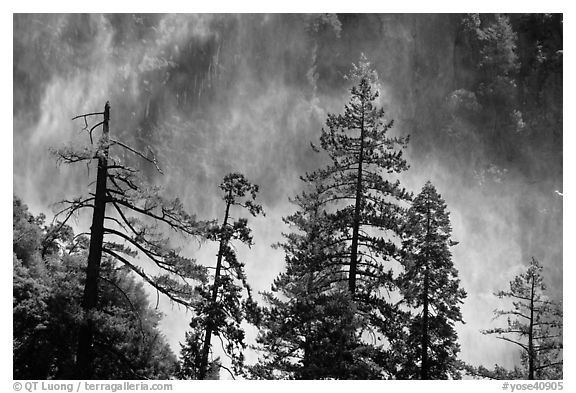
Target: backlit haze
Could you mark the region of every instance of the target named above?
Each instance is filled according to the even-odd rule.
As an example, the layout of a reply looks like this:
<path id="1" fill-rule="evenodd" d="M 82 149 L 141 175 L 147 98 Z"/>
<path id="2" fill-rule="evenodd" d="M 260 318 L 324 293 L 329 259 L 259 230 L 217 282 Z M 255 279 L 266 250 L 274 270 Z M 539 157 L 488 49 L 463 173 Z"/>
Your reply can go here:
<path id="1" fill-rule="evenodd" d="M 552 297 L 562 299 L 562 131 L 544 130 L 534 138 L 517 137 L 521 148 L 512 155 L 479 137 L 485 130 L 472 122 L 451 123 L 445 117 L 460 86 L 462 54 L 458 52 L 458 17 L 442 15 L 240 15 L 15 15 L 14 22 L 13 192 L 29 206 L 33 214 L 44 212 L 50 217 L 55 202 L 90 192 L 96 171 L 94 166 L 58 166 L 48 149 L 68 144 L 81 145 L 89 142 L 81 121 L 71 122 L 73 115 L 102 110 L 106 101 L 111 103 L 110 134 L 139 148 L 153 147 L 165 174 L 161 176 L 143 162 L 141 168 L 149 181 L 164 187 L 164 195 L 180 197 L 188 211 L 202 218 L 222 218 L 223 203 L 218 196 L 218 185 L 226 173 L 239 170 L 260 187 L 260 198 L 267 217 L 250 219 L 255 245 L 250 249 L 239 247 L 240 258 L 245 261 L 248 278 L 255 292 L 266 290 L 284 266 L 283 253 L 270 247 L 289 229 L 280 219 L 295 210 L 288 200 L 303 189 L 299 176 L 326 163 L 325 156 L 313 153 L 309 142 L 317 142 L 327 113 L 341 113 L 348 100 L 350 83 L 343 77 L 364 52 L 379 74 L 381 89 L 380 103 L 394 122 L 393 134 L 412 136 L 406 155 L 411 168 L 400 177 L 406 189 L 418 193 L 427 180 L 431 180 L 447 203 L 457 246 L 452 249 L 454 261 L 468 296 L 462 307 L 465 325 L 457 325 L 463 360 L 475 364 L 512 366 L 520 362 L 516 348 L 478 331 L 493 326 L 492 311 L 500 305 L 492 292 L 507 288 L 508 282 L 525 267 L 532 255 L 542 262 Z M 161 297 L 159 306 L 165 314 L 161 327 L 176 355 L 191 315 Z M 215 264 L 215 247 L 177 237 L 173 240 L 184 248 L 185 254 L 207 264 Z M 87 216 L 74 223 L 76 231 L 89 228 Z M 150 302 L 155 305 L 157 295 L 151 291 Z"/>

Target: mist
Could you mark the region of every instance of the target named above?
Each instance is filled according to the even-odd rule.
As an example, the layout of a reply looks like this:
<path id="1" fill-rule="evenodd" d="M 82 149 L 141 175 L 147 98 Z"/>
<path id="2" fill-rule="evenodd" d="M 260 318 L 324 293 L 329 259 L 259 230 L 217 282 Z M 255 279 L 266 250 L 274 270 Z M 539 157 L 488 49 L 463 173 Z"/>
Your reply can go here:
<path id="1" fill-rule="evenodd" d="M 393 134 L 411 136 L 406 156 L 411 168 L 402 176 L 403 186 L 417 194 L 427 180 L 431 180 L 444 198 L 452 215 L 453 238 L 460 243 L 452 251 L 467 298 L 462 307 L 465 325 L 458 327 L 462 360 L 475 364 L 512 366 L 519 358 L 515 348 L 478 332 L 492 323 L 492 311 L 499 306 L 493 292 L 504 288 L 533 256 L 542 261 L 551 296 L 562 298 L 562 69 L 549 71 L 539 87 L 520 91 L 504 103 L 494 104 L 495 113 L 508 105 L 526 109 L 542 106 L 543 119 L 521 112 L 516 124 L 501 124 L 490 130 L 480 108 L 470 86 L 483 83 L 481 72 L 471 64 L 461 15 L 294 15 L 210 14 L 132 15 L 41 15 L 14 15 L 14 119 L 13 140 L 14 194 L 22 198 L 34 214 L 50 212 L 55 202 L 88 192 L 96 168 L 58 166 L 48 148 L 88 143 L 81 123 L 70 121 L 75 114 L 102 110 L 106 101 L 111 101 L 111 135 L 136 147 L 152 147 L 165 174 L 160 175 L 143 163 L 141 167 L 150 182 L 163 186 L 165 194 L 180 197 L 188 211 L 202 218 L 220 218 L 222 206 L 217 187 L 226 173 L 238 171 L 260 186 L 260 199 L 267 217 L 250 220 L 256 246 L 239 250 L 254 291 L 266 290 L 283 266 L 283 253 L 271 248 L 288 229 L 280 220 L 295 209 L 288 201 L 304 187 L 298 176 L 318 167 L 326 158 L 311 151 L 310 142 L 317 143 L 327 113 L 341 113 L 349 97 L 350 82 L 343 77 L 364 53 L 380 76 L 380 103 L 394 122 Z M 161 306 L 166 315 L 162 326 L 173 350 L 177 353 L 190 317 L 163 298 Z M 510 18 L 517 35 L 515 50 L 521 60 L 532 59 L 528 49 L 534 34 L 519 15 Z M 185 253 L 198 260 L 213 264 L 214 248 L 191 241 Z M 524 60 L 517 74 L 528 78 L 533 64 Z M 87 228 L 89 223 L 82 216 L 75 225 Z M 484 16 L 482 23 L 489 25 L 495 18 Z M 561 27 L 554 15 L 548 25 Z"/>

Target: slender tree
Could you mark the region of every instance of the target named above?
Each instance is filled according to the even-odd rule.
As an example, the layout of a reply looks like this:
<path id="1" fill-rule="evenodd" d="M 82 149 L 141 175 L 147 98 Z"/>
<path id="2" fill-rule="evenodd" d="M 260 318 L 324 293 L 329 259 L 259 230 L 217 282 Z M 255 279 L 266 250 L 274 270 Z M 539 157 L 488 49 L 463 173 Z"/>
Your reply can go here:
<path id="1" fill-rule="evenodd" d="M 417 312 L 409 320 L 408 335 L 401 351 L 402 365 L 399 377 L 403 379 L 437 379 L 460 378 L 460 363 L 457 359 L 459 348 L 454 324 L 462 321 L 460 305 L 467 294 L 460 287 L 460 281 L 452 260 L 450 246 L 457 244 L 450 239 L 451 231 L 449 216 L 445 203 L 431 182 L 427 182 L 420 193 L 414 198 L 413 203 L 408 211 L 406 223 L 403 228 L 403 260 L 404 271 L 399 278 L 403 302 Z"/>
<path id="2" fill-rule="evenodd" d="M 206 379 L 208 374 L 215 375 L 219 368 L 225 368 L 219 360 L 209 362 L 212 336 L 217 336 L 222 342 L 222 349 L 231 359 L 235 373 L 241 373 L 244 359 L 242 351 L 246 346 L 244 340 L 244 331 L 240 325 L 244 320 L 251 319 L 256 308 L 251 296 L 251 292 L 244 269 L 244 263 L 238 260 L 232 242 L 236 240 L 249 246 L 252 246 L 252 235 L 246 218 L 233 219 L 231 208 L 236 207 L 245 208 L 253 217 L 263 213 L 262 207 L 254 202 L 259 189 L 257 185 L 251 184 L 242 174 L 233 173 L 226 176 L 220 186 L 225 204 L 222 225 L 209 228 L 207 238 L 218 243 L 218 250 L 212 284 L 202 291 L 202 301 L 197 303 L 194 307 L 197 316 L 190 323 L 191 331 L 186 334 L 186 343 L 182 345 L 180 377 L 190 379 Z M 242 301 L 242 290 L 246 290 L 246 298 Z"/>
<path id="3" fill-rule="evenodd" d="M 110 119 L 110 104 L 106 103 L 104 111 L 84 114 L 73 119 L 84 119 L 84 130 L 88 132 L 91 144 L 82 150 L 68 147 L 54 151 L 61 163 L 73 163 L 97 161 L 96 191 L 91 196 L 62 201 L 65 206 L 56 216 L 65 215 L 61 225 L 84 207 L 93 210 L 85 288 L 82 303 L 85 315 L 80 328 L 76 368 L 76 378 L 87 379 L 92 377 L 94 349 L 94 315 L 97 305 L 101 258 L 104 253 L 123 263 L 159 292 L 165 295 L 172 301 L 188 307 L 196 292 L 189 279 L 206 280 L 206 271 L 192 260 L 181 256 L 176 249 L 170 247 L 169 239 L 163 235 L 165 227 L 186 235 L 199 236 L 206 224 L 198 222 L 184 211 L 182 203 L 178 199 L 166 200 L 160 196 L 158 187 L 150 186 L 143 182 L 138 175 L 138 170 L 131 167 L 110 150 L 114 147 L 133 154 L 154 165 L 157 170 L 162 173 L 150 148 L 145 155 L 125 143 L 110 137 L 109 127 Z M 154 263 L 161 273 L 156 275 L 148 273 L 139 266 L 136 258 L 139 254 Z M 97 145 L 93 144 L 93 132 L 102 126 L 102 135 Z M 93 125 L 89 125 L 88 119 L 103 115 L 103 120 Z M 107 206 L 114 211 L 107 213 Z"/>
<path id="4" fill-rule="evenodd" d="M 495 334 L 498 339 L 515 344 L 522 349 L 522 363 L 524 367 L 524 378 L 531 379 L 562 379 L 562 351 L 563 347 L 562 338 L 562 305 L 548 298 L 544 293 L 546 289 L 542 274 L 543 267 L 533 256 L 530 263 L 525 272 L 515 277 L 509 284 L 509 290 L 495 292 L 496 296 L 501 299 L 508 299 L 512 301 L 512 309 L 506 310 L 494 310 L 495 318 L 507 316 L 507 326 L 489 329 L 481 332 L 484 334 Z"/>

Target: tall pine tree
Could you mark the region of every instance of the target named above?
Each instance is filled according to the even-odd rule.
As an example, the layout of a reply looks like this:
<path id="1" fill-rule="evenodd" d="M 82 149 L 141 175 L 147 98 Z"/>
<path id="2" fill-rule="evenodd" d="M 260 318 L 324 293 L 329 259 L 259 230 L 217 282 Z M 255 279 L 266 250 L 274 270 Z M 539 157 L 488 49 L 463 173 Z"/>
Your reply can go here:
<path id="1" fill-rule="evenodd" d="M 385 118 L 384 110 L 376 105 L 378 76 L 364 56 L 358 66 L 354 65 L 348 78 L 352 80 L 351 97 L 342 114 L 329 114 L 320 138 L 320 147 L 330 160 L 330 165 L 302 176 L 308 188 L 296 201 L 300 210 L 286 219 L 299 233 L 287 235 L 287 241 L 282 246 L 286 252 L 287 272 L 279 277 L 275 285 L 281 297 L 267 296 L 272 306 L 268 319 L 271 323 L 261 337 L 261 342 L 268 345 L 267 367 L 274 368 L 283 351 L 293 361 L 280 366 L 285 369 L 296 363 L 292 378 L 388 378 L 392 368 L 387 359 L 386 343 L 395 339 L 399 317 L 402 313 L 386 295 L 397 289 L 391 261 L 397 257 L 398 234 L 410 195 L 393 176 L 409 168 L 401 152 L 408 142 L 408 137 L 392 137 L 387 134 L 394 123 Z M 339 299 L 337 304 L 330 303 L 330 298 Z M 280 300 L 284 295 L 288 298 L 287 302 Z M 275 334 L 283 339 L 274 341 Z M 312 145 L 316 153 L 321 150 Z M 281 315 L 284 319 L 276 323 Z"/>
<path id="2" fill-rule="evenodd" d="M 444 201 L 431 182 L 427 182 L 420 193 L 415 197 L 412 205 L 408 211 L 406 223 L 403 228 L 403 260 L 404 271 L 399 278 L 403 302 L 416 313 L 409 319 L 407 336 L 404 341 L 396 343 L 405 348 L 399 351 L 401 367 L 397 377 L 403 379 L 437 379 L 460 378 L 460 363 L 457 359 L 459 348 L 454 324 L 462 321 L 460 305 L 467 294 L 460 287 L 460 281 L 452 260 L 450 247 L 456 243 L 450 239 L 451 231 L 449 215 Z"/>
<path id="3" fill-rule="evenodd" d="M 354 65 L 348 78 L 356 83 L 351 89 L 351 99 L 344 109 L 344 114 L 329 114 L 320 138 L 322 150 L 329 156 L 332 163 L 323 168 L 305 175 L 304 180 L 312 184 L 321 198 L 324 209 L 332 213 L 335 221 L 341 222 L 342 230 L 336 241 L 347 246 L 341 256 L 346 256 L 347 262 L 341 267 L 347 271 L 348 288 L 353 297 L 371 297 L 383 286 L 391 283 L 390 273 L 383 262 L 393 256 L 396 248 L 389 233 L 398 233 L 403 211 L 401 202 L 410 200 L 410 194 L 401 186 L 399 180 L 388 179 L 384 174 L 397 174 L 409 168 L 401 150 L 408 144 L 408 137 L 391 137 L 387 135 L 394 122 L 386 119 L 384 109 L 375 105 L 380 92 L 373 90 L 379 80 L 377 74 L 363 56 L 358 66 Z"/>
<path id="4" fill-rule="evenodd" d="M 307 174 L 304 178 L 319 196 L 324 210 L 339 227 L 334 244 L 341 248 L 337 254 L 343 258 L 331 262 L 330 266 L 338 268 L 346 278 L 349 292 L 358 309 L 370 323 L 372 334 L 384 344 L 393 341 L 398 333 L 398 326 L 402 313 L 392 300 L 391 293 L 397 291 L 394 263 L 398 256 L 399 234 L 406 208 L 412 196 L 401 185 L 397 175 L 409 168 L 403 156 L 403 150 L 407 145 L 409 137 L 389 136 L 393 121 L 386 118 L 385 111 L 377 106 L 378 92 L 378 75 L 363 55 L 358 65 L 354 65 L 348 77 L 354 84 L 350 91 L 351 97 L 342 114 L 329 114 L 320 138 L 321 148 L 330 158 L 331 163 L 322 169 Z M 381 362 L 381 367 L 390 368 Z"/>
<path id="5" fill-rule="evenodd" d="M 232 241 L 236 240 L 249 246 L 252 245 L 252 235 L 246 218 L 234 219 L 232 209 L 233 207 L 246 209 L 252 216 L 263 214 L 262 206 L 254 202 L 259 189 L 257 185 L 251 184 L 242 174 L 233 173 L 226 176 L 220 186 L 225 204 L 222 225 L 209 228 L 207 238 L 218 243 L 218 250 L 212 284 L 205 287 L 201 292 L 202 300 L 194 305 L 195 316 L 190 323 L 191 330 L 186 335 L 186 342 L 182 345 L 179 377 L 185 379 L 204 379 L 216 377 L 220 368 L 225 368 L 218 359 L 210 360 L 212 336 L 218 337 L 222 344 L 222 350 L 232 361 L 234 371 L 237 375 L 243 371 L 244 356 L 242 352 L 246 345 L 244 341 L 245 334 L 241 322 L 255 318 L 256 306 L 252 299 L 244 268 L 244 263 L 238 260 Z M 242 291 L 247 292 L 244 300 Z"/>

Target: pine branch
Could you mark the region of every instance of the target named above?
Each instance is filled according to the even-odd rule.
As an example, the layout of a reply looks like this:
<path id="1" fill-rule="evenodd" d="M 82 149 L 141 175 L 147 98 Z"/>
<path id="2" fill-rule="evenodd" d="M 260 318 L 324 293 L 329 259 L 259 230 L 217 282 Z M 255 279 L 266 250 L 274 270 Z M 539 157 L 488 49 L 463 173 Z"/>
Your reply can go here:
<path id="1" fill-rule="evenodd" d="M 191 307 L 190 303 L 175 296 L 168 290 L 160 286 L 151 278 L 142 271 L 142 270 L 131 263 L 125 258 L 114 252 L 106 248 L 103 248 L 102 251 L 108 254 L 117 259 L 123 263 L 133 271 L 141 277 L 152 286 L 165 295 L 171 300 L 177 303 L 183 305 L 187 310 Z"/>
<path id="2" fill-rule="evenodd" d="M 83 118 L 86 120 L 87 117 L 91 116 L 104 115 L 104 112 L 92 112 L 94 113 L 89 113 L 78 115 L 72 118 L 71 120 L 75 120 L 79 118 Z"/>
<path id="3" fill-rule="evenodd" d="M 199 235 L 199 231 L 196 225 L 194 225 L 190 222 L 186 222 L 178 221 L 169 213 L 169 211 L 162 208 L 162 215 L 159 215 L 152 212 L 152 208 L 143 209 L 132 205 L 129 201 L 121 199 L 113 198 L 112 202 L 116 203 L 136 212 L 165 223 L 171 228 L 175 230 L 178 230 L 190 235 L 195 236 Z"/>
<path id="4" fill-rule="evenodd" d="M 509 339 L 506 337 L 498 336 L 497 339 L 499 339 L 513 343 L 520 346 L 521 347 L 525 350 L 528 351 L 528 347 L 525 345 L 519 342 Z"/>

